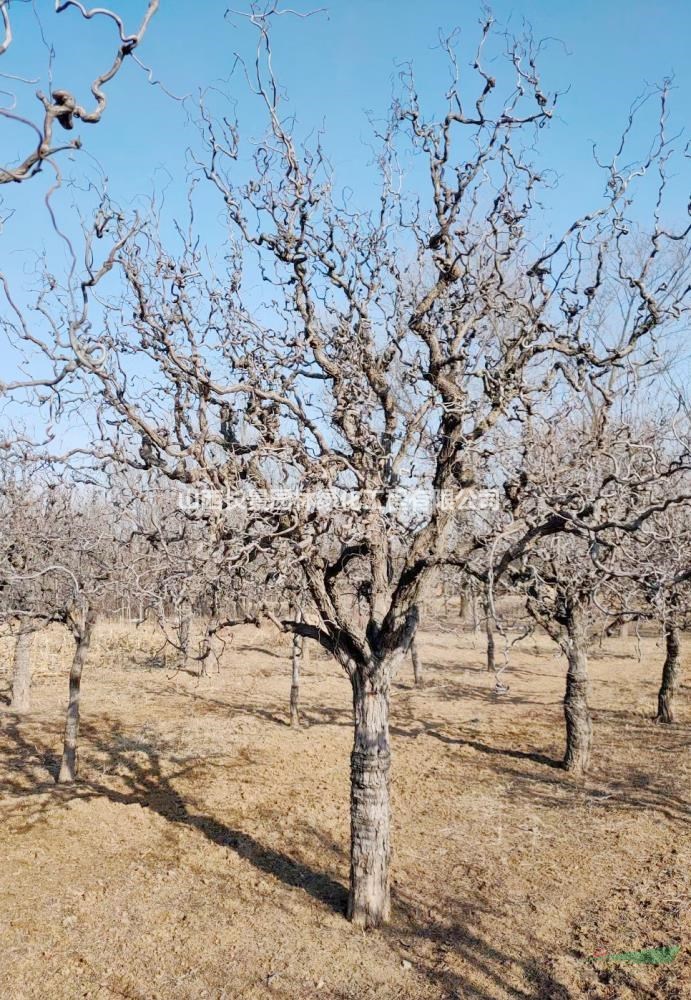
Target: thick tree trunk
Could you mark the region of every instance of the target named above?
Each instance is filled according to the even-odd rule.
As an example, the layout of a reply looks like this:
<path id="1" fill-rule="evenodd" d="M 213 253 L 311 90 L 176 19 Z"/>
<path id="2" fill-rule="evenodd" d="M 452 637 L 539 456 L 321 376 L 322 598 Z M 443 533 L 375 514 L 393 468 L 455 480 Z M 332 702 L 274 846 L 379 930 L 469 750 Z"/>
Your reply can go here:
<path id="1" fill-rule="evenodd" d="M 410 646 L 410 650 L 413 668 L 414 680 L 415 686 L 422 686 L 423 682 L 423 669 L 418 649 L 415 640 L 413 640 Z"/>
<path id="2" fill-rule="evenodd" d="M 348 917 L 355 925 L 365 928 L 378 926 L 388 921 L 390 910 L 389 867 L 390 859 L 390 810 L 389 673 L 376 668 L 373 674 L 358 666 L 353 673 L 354 743 L 351 759 L 351 857 Z"/>
<path id="3" fill-rule="evenodd" d="M 32 628 L 23 626 L 17 636 L 14 657 L 12 691 L 10 707 L 12 711 L 19 713 L 28 712 L 30 708 L 31 676 L 31 649 L 35 634 Z"/>
<path id="4" fill-rule="evenodd" d="M 588 680 L 585 632 L 580 611 L 574 608 L 567 618 L 567 631 L 568 635 L 567 654 L 568 667 L 564 703 L 564 710 L 566 726 L 566 751 L 563 763 L 565 769 L 581 775 L 586 772 L 589 764 L 592 742 L 592 723 L 588 706 Z"/>
<path id="5" fill-rule="evenodd" d="M 76 647 L 71 667 L 69 681 L 69 698 L 65 728 L 63 754 L 57 783 L 68 783 L 75 780 L 77 771 L 77 752 L 80 712 L 80 691 L 82 672 L 90 644 L 95 620 L 95 614 L 88 610 L 82 627 L 74 630 Z"/>
<path id="6" fill-rule="evenodd" d="M 662 680 L 658 695 L 658 708 L 656 722 L 670 724 L 674 722 L 674 699 L 679 682 L 680 668 L 680 634 L 679 629 L 673 626 L 667 625 L 665 629 L 665 638 L 666 654 L 662 676 Z"/>

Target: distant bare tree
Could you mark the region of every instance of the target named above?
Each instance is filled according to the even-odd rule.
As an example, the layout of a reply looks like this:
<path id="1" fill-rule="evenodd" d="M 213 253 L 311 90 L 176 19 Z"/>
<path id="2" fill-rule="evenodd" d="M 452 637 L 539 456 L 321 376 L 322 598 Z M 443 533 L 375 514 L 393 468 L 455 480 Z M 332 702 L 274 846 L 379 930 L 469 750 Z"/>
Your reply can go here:
<path id="1" fill-rule="evenodd" d="M 32 630 L 53 622 L 63 623 L 70 630 L 75 644 L 69 679 L 69 693 L 62 760 L 58 782 L 70 782 L 76 778 L 81 679 L 98 611 L 107 599 L 108 589 L 120 566 L 119 547 L 111 508 L 95 495 L 55 479 L 53 471 L 24 467 L 20 464 L 16 474 L 7 466 L 0 494 L 0 619 L 15 624 L 18 634 L 18 650 L 15 656 L 15 670 L 20 670 L 13 685 L 27 708 L 30 677 L 29 649 L 25 637 Z"/>
<path id="2" fill-rule="evenodd" d="M 588 641 L 597 616 L 642 613 L 631 604 L 635 576 L 649 579 L 651 559 L 632 565 L 631 550 L 640 554 L 650 531 L 657 532 L 661 523 L 685 510 L 691 495 L 691 439 L 687 420 L 664 419 L 660 425 L 651 421 L 641 426 L 609 417 L 605 408 L 592 414 L 579 408 L 561 414 L 559 420 L 532 420 L 524 427 L 515 452 L 522 457 L 504 483 L 506 520 L 498 534 L 506 539 L 503 546 L 492 540 L 494 561 L 484 578 L 497 581 L 505 574 L 526 594 L 528 611 L 561 648 L 568 663 L 564 704 L 566 727 L 565 769 L 581 774 L 588 769 L 592 744 L 592 725 L 588 705 Z"/>
<path id="3" fill-rule="evenodd" d="M 665 652 L 660 688 L 658 692 L 656 721 L 668 724 L 674 722 L 674 703 L 681 676 L 681 651 L 682 633 L 691 621 L 691 504 L 687 496 L 686 501 L 659 509 L 633 536 L 610 531 L 600 541 L 597 556 L 600 569 L 606 569 L 608 585 L 600 600 L 622 608 L 626 620 L 651 620 L 661 623 Z M 663 450 L 664 442 L 659 441 L 654 449 L 656 458 Z M 691 495 L 691 485 L 687 483 L 687 492 Z"/>

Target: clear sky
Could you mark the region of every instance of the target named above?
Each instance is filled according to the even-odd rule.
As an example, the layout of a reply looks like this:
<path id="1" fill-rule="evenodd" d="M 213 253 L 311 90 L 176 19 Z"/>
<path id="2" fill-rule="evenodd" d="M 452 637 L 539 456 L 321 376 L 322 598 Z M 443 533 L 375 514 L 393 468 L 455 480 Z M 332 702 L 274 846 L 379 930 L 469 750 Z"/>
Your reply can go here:
<path id="1" fill-rule="evenodd" d="M 548 2 L 499 0 L 491 8 L 499 23 L 519 31 L 525 19 L 532 24 L 535 36 L 561 39 L 547 47 L 542 61 L 544 81 L 549 89 L 572 88 L 560 100 L 559 117 L 545 142 L 547 158 L 577 192 L 589 174 L 591 141 L 611 142 L 612 123 L 622 123 L 630 102 L 645 86 L 673 73 L 677 87 L 672 106 L 672 122 L 682 126 L 691 102 L 691 4 L 684 0 L 557 0 Z M 397 62 L 413 60 L 423 100 L 436 101 L 446 80 L 446 68 L 436 46 L 438 30 L 459 26 L 470 43 L 476 39 L 480 4 L 464 0 L 325 0 L 326 12 L 303 22 L 287 17 L 277 21 L 274 42 L 276 67 L 302 123 L 325 123 L 330 153 L 340 170 L 361 166 L 360 140 L 370 135 L 364 111 L 384 112 Z M 176 169 L 184 118 L 179 107 L 145 84 L 145 76 L 132 65 L 109 87 L 110 104 L 105 121 L 97 127 L 79 126 L 87 149 L 103 163 L 113 182 L 134 194 L 148 186 L 157 168 Z M 241 18 L 229 15 L 224 23 L 225 0 L 163 0 L 139 54 L 173 93 L 192 94 L 201 86 L 217 84 L 230 73 L 236 48 L 248 54 L 250 35 Z M 103 67 L 115 32 L 110 22 L 95 19 L 87 24 L 74 9 L 55 16 L 51 0 L 35 0 L 35 4 L 11 2 L 15 41 L 0 65 L 2 71 L 45 77 L 47 60 L 33 8 L 40 12 L 45 36 L 56 45 L 55 85 L 72 87 L 86 101 L 86 85 L 94 71 Z M 112 6 L 134 27 L 144 8 L 144 0 L 113 0 Z M 17 142 L 4 128 L 1 148 L 4 157 Z M 240 78 L 228 88 L 242 99 Z M 318 6 L 296 0 L 296 8 L 305 11 Z M 30 108 L 29 94 L 22 97 L 22 109 Z"/>
<path id="2" fill-rule="evenodd" d="M 691 103 L 691 3 L 685 0 L 497 0 L 492 9 L 497 21 L 517 33 L 528 20 L 536 38 L 552 37 L 541 62 L 546 91 L 564 90 L 553 125 L 541 135 L 541 161 L 558 173 L 561 182 L 546 202 L 545 225 L 549 229 L 593 204 L 604 184 L 592 161 L 593 141 L 608 153 L 634 99 L 647 86 L 675 74 L 669 130 L 683 130 Z M 274 36 L 275 66 L 303 130 L 324 125 L 326 146 L 340 183 L 366 195 L 371 178 L 366 145 L 371 135 L 366 113 L 385 114 L 397 65 L 407 59 L 414 63 L 422 103 L 437 108 L 449 73 L 438 47 L 438 31 L 461 28 L 463 72 L 477 38 L 481 6 L 472 0 L 325 0 L 326 11 L 304 21 L 285 16 L 276 21 Z M 88 156 L 94 156 L 108 175 L 111 193 L 124 203 L 167 185 L 167 207 L 182 209 L 185 184 L 185 147 L 195 138 L 181 105 L 147 83 L 145 73 L 130 63 L 108 88 L 109 104 L 102 124 L 78 127 L 86 152 L 60 161 L 67 176 L 81 177 L 94 167 Z M 237 71 L 228 83 L 237 50 L 251 55 L 253 35 L 241 16 L 224 16 L 226 0 L 163 0 L 139 54 L 171 92 L 183 96 L 207 86 L 221 87 L 237 98 L 244 134 L 259 134 L 263 123 Z M 55 45 L 54 86 L 71 88 L 86 103 L 90 79 L 107 65 L 116 36 L 112 23 L 98 18 L 86 23 L 74 9 L 55 15 L 52 0 L 11 1 L 15 42 L 0 62 L 1 71 L 39 78 L 46 88 L 47 43 Z M 47 187 L 46 181 L 7 186 L 1 193 L 5 208 L 17 209 L 0 236 L 4 268 L 13 276 L 26 267 L 30 255 L 50 239 L 38 188 Z M 0 151 L 5 162 L 27 147 L 27 132 L 0 121 Z M 112 0 L 112 5 L 134 29 L 145 7 L 145 0 Z M 5 80 L 0 86 L 19 94 L 19 111 L 32 111 L 34 89 Z M 70 197 L 66 190 L 60 206 L 67 220 Z M 318 6 L 295 0 L 294 6 L 303 12 Z M 35 12 L 40 11 L 43 41 Z"/>
<path id="3" fill-rule="evenodd" d="M 605 180 L 593 162 L 593 142 L 605 156 L 611 154 L 632 102 L 648 87 L 674 75 L 668 132 L 684 131 L 691 106 L 691 1 L 683 0 L 496 0 L 492 10 L 499 25 L 517 34 L 530 22 L 535 39 L 549 38 L 540 63 L 545 92 L 563 91 L 553 123 L 540 133 L 539 163 L 553 170 L 559 186 L 547 192 L 537 222 L 548 236 L 599 204 Z M 302 133 L 321 127 L 338 186 L 352 189 L 354 199 L 367 202 L 373 193 L 368 113 L 385 116 L 399 67 L 408 60 L 413 64 L 423 108 L 441 111 L 449 67 L 438 45 L 439 32 L 460 28 L 460 65 L 477 95 L 469 64 L 477 41 L 482 7 L 474 0 L 324 0 L 325 11 L 305 20 L 288 16 L 276 19 L 273 34 L 274 64 Z M 86 179 L 104 170 L 113 199 L 130 206 L 153 191 L 164 192 L 169 217 L 185 213 L 189 147 L 197 138 L 183 105 L 147 82 L 146 74 L 129 60 L 108 89 L 109 103 L 102 122 L 95 126 L 78 125 L 84 151 L 59 159 L 66 180 L 54 206 L 63 229 L 75 232 Z M 216 88 L 235 98 L 243 136 L 259 136 L 266 121 L 237 68 L 235 52 L 251 59 L 257 35 L 241 15 L 224 16 L 227 0 L 163 0 L 138 54 L 170 92 L 193 101 L 201 88 Z M 54 47 L 53 86 L 70 89 L 88 106 L 90 81 L 108 66 L 117 43 L 113 24 L 102 17 L 87 22 L 74 9 L 55 15 L 53 0 L 10 0 L 15 42 L 0 60 L 0 72 L 36 80 L 26 87 L 5 76 L 0 82 L 6 107 L 17 95 L 17 112 L 36 118 L 35 86 L 48 90 L 49 47 Z M 0 189 L 0 219 L 13 213 L 0 229 L 0 264 L 18 301 L 24 301 L 35 283 L 36 254 L 45 254 L 47 267 L 62 278 L 68 260 L 64 247 L 52 231 L 41 196 L 53 179 L 48 169 L 42 177 Z M 0 163 L 11 163 L 27 151 L 31 133 L 0 118 Z M 112 0 L 111 7 L 122 15 L 128 30 L 136 30 L 145 8 L 145 0 Z M 688 197 L 688 165 L 678 159 L 675 204 L 685 214 Z M 203 234 L 214 241 L 214 221 L 222 208 L 215 199 L 202 204 Z M 634 152 L 640 152 L 655 128 L 655 107 L 651 104 L 638 132 Z M 16 375 L 18 360 L 0 339 L 0 378 Z M 291 0 L 300 12 L 312 11 L 319 3 Z M 500 75 L 499 60 L 489 68 Z"/>

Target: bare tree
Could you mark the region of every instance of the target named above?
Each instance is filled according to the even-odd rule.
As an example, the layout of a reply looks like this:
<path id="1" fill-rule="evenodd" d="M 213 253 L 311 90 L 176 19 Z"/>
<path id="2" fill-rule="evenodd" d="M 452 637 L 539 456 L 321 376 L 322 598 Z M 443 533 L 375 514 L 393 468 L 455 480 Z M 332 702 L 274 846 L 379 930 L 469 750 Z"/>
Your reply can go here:
<path id="1" fill-rule="evenodd" d="M 122 563 L 111 507 L 90 490 L 58 481 L 51 470 L 22 464 L 22 455 L 14 457 L 19 466 L 15 475 L 7 466 L 0 498 L 2 525 L 0 533 L 0 618 L 17 626 L 19 657 L 15 656 L 15 667 L 20 669 L 14 685 L 27 701 L 30 672 L 25 636 L 38 627 L 54 622 L 66 625 L 74 638 L 75 650 L 69 677 L 69 694 L 62 761 L 58 782 L 73 781 L 76 775 L 81 679 L 97 613 L 107 599 L 108 589 Z"/>
<path id="2" fill-rule="evenodd" d="M 491 464 L 496 432 L 505 421 L 525 420 L 540 402 L 568 390 L 605 392 L 613 368 L 634 371 L 661 336 L 689 312 L 683 254 L 663 290 L 656 286 L 652 264 L 663 245 L 687 245 L 690 228 L 667 229 L 655 208 L 645 254 L 634 261 L 627 251 L 635 186 L 651 176 L 661 203 L 671 149 L 665 130 L 666 87 L 660 91 L 661 128 L 644 161 L 620 167 L 637 116 L 633 110 L 620 147 L 605 168 L 606 191 L 600 206 L 572 222 L 564 234 L 535 248 L 535 210 L 544 175 L 533 165 L 534 144 L 553 113 L 555 98 L 543 89 L 530 40 L 509 42 L 505 93 L 486 67 L 485 48 L 492 43 L 491 20 L 484 24 L 474 64 L 478 87 L 472 99 L 461 93 L 456 52 L 447 44 L 452 74 L 446 112 L 438 119 L 425 117 L 409 70 L 380 137 L 380 195 L 376 206 L 357 205 L 337 188 L 319 139 L 302 141 L 291 128 L 272 69 L 267 16 L 253 14 L 260 45 L 247 77 L 268 118 L 268 135 L 254 147 L 248 178 L 243 182 L 239 126 L 225 109 L 219 117 L 201 105 L 199 170 L 223 200 L 230 237 L 220 253 L 204 247 L 192 225 L 180 225 L 181 251 L 166 247 L 153 217 L 129 219 L 104 198 L 94 230 L 87 234 L 83 274 L 77 286 L 46 288 L 39 307 L 46 335 L 30 335 L 61 379 L 61 411 L 90 399 L 98 409 L 93 455 L 99 460 L 151 471 L 158 478 L 240 499 L 248 507 L 240 542 L 249 559 L 273 561 L 301 576 L 315 610 L 315 622 L 273 616 L 282 628 L 318 643 L 338 660 L 352 684 L 354 736 L 351 758 L 351 846 L 349 916 L 359 926 L 376 926 L 388 919 L 391 845 L 389 705 L 392 679 L 411 647 L 426 586 L 447 555 L 454 511 Z M 535 539 L 563 527 L 563 512 L 536 524 L 504 552 L 506 567 Z M 408 193 L 399 163 L 410 149 L 427 165 L 426 189 Z M 602 333 L 601 315 L 621 286 L 630 291 L 633 307 Z M 26 326 L 14 315 L 4 322 L 10 338 L 27 343 Z M 98 293 L 101 351 L 90 332 L 90 304 Z M 269 292 L 262 302 L 251 289 L 258 273 Z M 410 500 L 422 492 L 434 499 L 425 509 Z"/>
<path id="3" fill-rule="evenodd" d="M 603 602 L 610 602 L 623 609 L 626 620 L 655 621 L 661 625 L 665 654 L 657 703 L 656 721 L 668 724 L 674 722 L 674 703 L 681 676 L 681 636 L 691 617 L 691 507 L 687 501 L 662 507 L 631 536 L 609 531 L 602 540 L 597 555 L 601 567 L 606 567 L 609 585 L 602 597 Z M 658 440 L 655 455 L 664 452 L 664 442 Z M 670 498 L 679 491 L 666 484 Z M 687 478 L 686 485 L 689 493 L 691 488 Z"/>
<path id="4" fill-rule="evenodd" d="M 684 510 L 691 493 L 691 439 L 687 421 L 664 417 L 658 425 L 652 419 L 639 426 L 609 413 L 617 392 L 613 381 L 608 390 L 609 405 L 591 412 L 578 407 L 563 412 L 558 420 L 530 420 L 516 443 L 517 466 L 504 480 L 505 520 L 484 547 L 493 558 L 484 578 L 494 582 L 506 572 L 515 585 L 524 589 L 529 613 L 562 649 L 568 664 L 564 702 L 566 729 L 565 769 L 581 774 L 588 769 L 592 745 L 592 725 L 588 705 L 588 641 L 598 614 L 618 617 L 643 613 L 632 601 L 636 576 L 651 587 L 651 566 L 657 562 L 641 554 L 650 545 L 649 535 L 659 536 L 660 525 Z"/>

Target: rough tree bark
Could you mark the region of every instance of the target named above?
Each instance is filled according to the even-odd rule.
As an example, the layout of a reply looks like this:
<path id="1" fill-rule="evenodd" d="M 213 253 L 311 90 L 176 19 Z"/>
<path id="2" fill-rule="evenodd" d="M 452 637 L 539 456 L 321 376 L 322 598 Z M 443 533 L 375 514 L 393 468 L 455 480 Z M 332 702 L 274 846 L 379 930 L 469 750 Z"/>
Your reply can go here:
<path id="1" fill-rule="evenodd" d="M 680 633 L 678 628 L 668 624 L 665 629 L 665 639 L 666 655 L 664 663 L 661 684 L 658 695 L 658 707 L 656 721 L 661 723 L 670 724 L 674 722 L 674 699 L 679 682 L 680 668 Z"/>
<path id="2" fill-rule="evenodd" d="M 351 857 L 348 917 L 355 925 L 365 928 L 378 926 L 388 920 L 390 912 L 389 866 L 391 853 L 390 830 L 390 767 L 389 718 L 390 670 L 358 666 L 353 671 L 354 744 L 351 756 Z"/>
<path id="3" fill-rule="evenodd" d="M 415 686 L 422 686 L 423 682 L 423 668 L 416 642 L 413 640 L 410 646 L 411 657 L 412 661 Z"/>
<path id="4" fill-rule="evenodd" d="M 68 783 L 75 780 L 77 771 L 77 752 L 80 712 L 80 692 L 82 672 L 89 648 L 96 619 L 95 611 L 88 610 L 81 622 L 73 621 L 72 628 L 76 646 L 69 677 L 69 699 L 65 725 L 63 755 L 57 783 Z"/>
<path id="5" fill-rule="evenodd" d="M 574 604 L 569 604 L 565 618 L 567 636 L 565 644 L 568 665 L 564 703 L 564 710 L 566 726 L 566 749 L 563 765 L 566 770 L 579 774 L 585 773 L 589 764 L 592 742 L 592 723 L 588 706 L 588 679 L 585 629 L 581 610 Z"/>
<path id="6" fill-rule="evenodd" d="M 29 625 L 23 625 L 17 636 L 14 655 L 12 690 L 10 706 L 11 710 L 18 713 L 28 712 L 30 708 L 31 678 L 31 648 L 33 643 L 35 632 Z"/>

